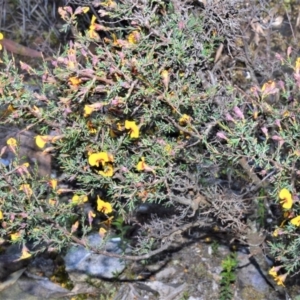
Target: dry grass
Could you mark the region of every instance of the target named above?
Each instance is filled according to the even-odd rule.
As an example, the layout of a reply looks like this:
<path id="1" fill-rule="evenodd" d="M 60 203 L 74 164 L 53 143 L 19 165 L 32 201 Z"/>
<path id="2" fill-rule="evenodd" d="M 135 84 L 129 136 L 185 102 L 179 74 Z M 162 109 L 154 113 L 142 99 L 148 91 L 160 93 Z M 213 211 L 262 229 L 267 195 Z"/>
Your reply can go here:
<path id="1" fill-rule="evenodd" d="M 63 5 L 63 0 L 17 0 L 13 1 L 5 0 L 0 0 L 0 31 L 8 38 L 17 42 L 44 52 L 52 52 L 52 45 L 56 43 L 60 36 L 58 25 L 60 19 L 57 14 L 57 10 L 60 5 Z"/>

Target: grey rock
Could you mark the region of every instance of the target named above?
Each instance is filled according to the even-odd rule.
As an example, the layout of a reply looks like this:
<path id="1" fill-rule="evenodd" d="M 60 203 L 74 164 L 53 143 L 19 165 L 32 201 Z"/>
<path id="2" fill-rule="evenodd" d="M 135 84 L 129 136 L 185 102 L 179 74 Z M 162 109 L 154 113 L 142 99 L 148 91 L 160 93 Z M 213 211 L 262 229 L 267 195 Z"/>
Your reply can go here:
<path id="1" fill-rule="evenodd" d="M 113 300 L 126 300 L 130 299 L 143 300 L 152 299 L 148 296 L 147 296 L 142 297 L 133 284 L 123 283 L 116 295 L 114 296 Z"/>
<path id="2" fill-rule="evenodd" d="M 8 288 L 13 285 L 18 280 L 25 270 L 25 268 L 24 268 L 10 274 L 6 279 L 5 281 L 1 281 L 0 284 L 0 292 Z M 1 298 L 1 292 L 0 294 L 0 300 Z"/>
<path id="3" fill-rule="evenodd" d="M 18 281 L 18 285 L 23 292 L 34 296 L 38 297 L 38 299 L 49 299 L 53 298 L 62 297 L 68 295 L 70 291 L 66 289 L 63 288 L 57 284 L 56 284 L 45 278 L 39 280 L 37 279 L 27 278 L 23 278 Z"/>
<path id="4" fill-rule="evenodd" d="M 158 281 L 153 281 L 151 282 L 146 282 L 145 284 L 153 290 L 158 292 L 159 294 L 159 300 L 177 300 L 182 299 L 182 294 L 187 287 L 187 284 L 184 283 L 175 287 L 171 285 L 166 284 Z"/>
<path id="5" fill-rule="evenodd" d="M 2 159 L 1 157 L 0 162 L 2 164 L 6 167 L 7 167 L 12 163 L 13 159 L 13 156 L 11 160 L 8 156 L 6 159 Z"/>
<path id="6" fill-rule="evenodd" d="M 40 256 L 36 256 L 38 257 L 34 257 L 27 268 L 27 271 L 33 274 L 43 274 L 44 277 L 46 277 L 50 278 L 52 275 L 55 269 L 54 261 L 51 259 Z"/>
<path id="7" fill-rule="evenodd" d="M 6 280 L 10 274 L 11 274 L 21 269 L 26 268 L 29 263 L 31 259 L 31 258 L 19 260 L 21 259 L 19 259 L 22 254 L 21 252 L 22 250 L 19 244 L 14 244 L 10 246 L 6 249 L 5 253 L 0 255 L 0 282 L 2 282 Z"/>
<path id="8" fill-rule="evenodd" d="M 164 269 L 159 272 L 155 275 L 156 280 L 160 281 L 163 280 L 168 279 L 175 275 L 177 272 L 177 270 L 173 267 L 168 267 Z"/>
<path id="9" fill-rule="evenodd" d="M 75 278 L 76 282 L 81 281 L 85 281 L 87 277 L 106 278 L 113 278 L 117 274 L 121 273 L 125 268 L 125 262 L 118 258 L 110 257 L 92 252 L 92 251 L 80 245 L 70 248 L 64 258 L 66 270 L 72 278 Z M 121 239 L 112 239 L 105 243 L 104 249 L 108 252 L 120 254 L 122 253 L 121 244 Z M 98 233 L 94 233 L 96 234 L 91 234 L 88 238 L 88 244 L 92 247 L 101 249 L 101 246 L 103 246 L 103 240 Z"/>
<path id="10" fill-rule="evenodd" d="M 243 287 L 248 286 L 252 286 L 255 290 L 259 292 L 264 293 L 268 292 L 270 288 L 269 284 L 267 283 L 267 279 L 263 273 L 258 267 L 253 265 L 249 259 L 248 255 L 243 253 L 239 253 L 238 256 L 239 263 L 238 276 L 237 276 L 239 284 Z"/>

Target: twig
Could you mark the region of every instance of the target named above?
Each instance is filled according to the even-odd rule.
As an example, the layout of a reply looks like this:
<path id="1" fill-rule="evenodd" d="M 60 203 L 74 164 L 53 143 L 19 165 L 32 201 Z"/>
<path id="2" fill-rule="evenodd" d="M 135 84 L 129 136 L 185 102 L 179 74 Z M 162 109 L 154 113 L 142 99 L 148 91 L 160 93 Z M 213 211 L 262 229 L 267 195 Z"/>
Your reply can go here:
<path id="1" fill-rule="evenodd" d="M 294 32 L 293 27 L 291 23 L 290 17 L 288 13 L 285 5 L 284 4 L 284 8 L 288 19 L 291 30 L 293 36 L 294 42 L 296 42 L 296 38 Z"/>
<path id="2" fill-rule="evenodd" d="M 171 242 L 166 243 L 159 248 L 148 253 L 143 255 L 139 255 L 135 256 L 118 254 L 100 250 L 93 247 L 91 247 L 84 241 L 74 236 L 67 230 L 63 228 L 57 224 L 54 224 L 53 221 L 52 222 L 56 228 L 62 231 L 65 235 L 70 237 L 74 242 L 85 247 L 87 247 L 92 251 L 97 254 L 101 255 L 105 255 L 105 256 L 118 258 L 128 260 L 137 261 L 147 259 L 166 250 L 171 246 Z"/>
<path id="3" fill-rule="evenodd" d="M 241 166 L 246 172 L 251 179 L 257 187 L 265 187 L 269 184 L 268 183 L 260 179 L 252 169 L 249 165 L 245 158 L 243 157 L 244 158 L 240 158 L 239 161 L 238 161 Z"/>

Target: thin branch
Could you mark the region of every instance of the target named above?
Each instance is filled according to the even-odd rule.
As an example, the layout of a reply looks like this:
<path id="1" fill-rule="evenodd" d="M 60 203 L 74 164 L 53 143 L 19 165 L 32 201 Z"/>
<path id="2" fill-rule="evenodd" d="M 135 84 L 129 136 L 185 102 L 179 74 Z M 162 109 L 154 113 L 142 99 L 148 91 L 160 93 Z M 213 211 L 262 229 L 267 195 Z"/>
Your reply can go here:
<path id="1" fill-rule="evenodd" d="M 101 255 L 105 255 L 105 256 L 118 258 L 128 260 L 137 261 L 147 259 L 166 250 L 171 246 L 171 242 L 166 243 L 159 248 L 148 253 L 143 255 L 134 256 L 128 255 L 118 254 L 100 250 L 93 247 L 91 247 L 84 241 L 74 236 L 67 230 L 63 228 L 57 224 L 54 224 L 55 227 L 63 232 L 66 236 L 70 236 L 71 239 L 76 243 L 85 247 L 87 247 L 92 251 L 97 254 Z"/>

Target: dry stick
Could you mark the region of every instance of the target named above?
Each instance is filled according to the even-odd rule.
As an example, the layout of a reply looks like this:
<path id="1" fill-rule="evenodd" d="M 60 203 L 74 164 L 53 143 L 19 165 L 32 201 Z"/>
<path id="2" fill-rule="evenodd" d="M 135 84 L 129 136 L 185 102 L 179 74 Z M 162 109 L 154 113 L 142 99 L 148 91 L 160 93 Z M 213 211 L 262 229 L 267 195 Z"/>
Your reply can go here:
<path id="1" fill-rule="evenodd" d="M 296 41 L 296 40 L 292 24 L 291 23 L 290 17 L 288 13 L 287 8 L 284 6 L 285 11 L 288 19 L 291 30 L 293 37 L 295 43 Z"/>
<path id="2" fill-rule="evenodd" d="M 249 165 L 245 158 L 240 158 L 238 162 L 246 172 L 251 179 L 257 187 L 265 187 L 269 184 L 268 183 L 260 179 L 255 173 Z"/>
<path id="3" fill-rule="evenodd" d="M 5 49 L 10 52 L 17 54 L 26 56 L 34 58 L 42 58 L 42 52 L 37 51 L 24 46 L 17 43 L 11 40 L 7 39 L 4 38 L 0 43 L 3 47 Z"/>
<path id="4" fill-rule="evenodd" d="M 185 232 L 189 229 L 193 227 L 200 226 L 207 226 L 208 224 L 204 221 L 199 221 L 195 222 L 191 222 L 186 224 L 182 226 L 178 229 L 171 230 L 165 233 L 164 233 L 160 236 L 159 236 L 155 234 L 150 234 L 150 237 L 159 238 L 172 237 L 172 236 L 180 233 Z"/>
<path id="5" fill-rule="evenodd" d="M 245 37 L 245 36 L 241 30 L 241 35 L 240 35 L 243 41 L 243 45 L 245 57 L 244 62 L 242 58 L 238 58 L 245 63 L 248 68 L 249 71 L 251 75 L 251 77 L 255 82 L 255 84 L 259 86 L 259 82 L 258 82 L 257 78 L 254 73 L 255 69 L 255 65 L 254 67 L 253 65 L 249 49 L 249 46 Z"/>
<path id="6" fill-rule="evenodd" d="M 36 124 L 41 122 L 45 122 L 48 125 L 55 128 L 60 128 L 61 126 L 62 125 L 48 120 L 47 120 L 38 113 L 36 113 L 33 109 L 29 108 L 30 113 L 38 119 L 38 122 L 37 120 Z M 35 124 L 33 124 L 28 126 L 27 125 L 26 130 L 27 130 L 31 127 L 35 126 Z"/>
<path id="7" fill-rule="evenodd" d="M 144 255 L 137 256 L 123 255 L 113 253 L 96 249 L 92 247 L 91 247 L 83 241 L 75 236 L 71 235 L 71 239 L 76 243 L 85 247 L 90 247 L 88 248 L 97 254 L 104 255 L 109 257 L 113 257 L 123 259 L 131 260 L 136 261 L 150 258 L 150 257 L 162 252 L 166 250 L 171 244 L 172 243 L 167 243 L 159 248 L 159 249 L 152 251 Z M 64 232 L 67 236 L 70 236 L 70 232 L 69 232 L 63 228 L 56 224 L 55 223 L 55 227 L 60 230 Z"/>
<path id="8" fill-rule="evenodd" d="M 179 234 L 191 228 L 196 226 L 203 225 L 203 222 L 200 221 L 196 222 L 191 222 L 177 229 L 172 232 L 168 239 L 169 241 L 165 244 L 161 246 L 161 247 L 146 254 L 142 255 L 133 256 L 129 255 L 122 255 L 105 251 L 100 250 L 93 247 L 91 247 L 84 241 L 70 234 L 70 232 L 57 224 L 56 224 L 51 220 L 50 220 L 54 225 L 57 229 L 61 230 L 66 236 L 70 236 L 71 239 L 76 243 L 85 247 L 87 247 L 92 251 L 97 254 L 104 255 L 109 257 L 113 257 L 128 260 L 137 261 L 147 259 L 164 251 L 168 249 L 172 242 L 172 238 L 175 234 Z"/>
<path id="9" fill-rule="evenodd" d="M 93 73 L 91 74 L 84 71 L 86 70 L 82 70 L 78 71 L 78 74 L 84 76 L 103 82 L 110 85 L 114 85 L 115 84 L 114 81 L 111 80 L 103 77 L 98 76 Z"/>
<path id="10" fill-rule="evenodd" d="M 192 132 L 189 131 L 185 128 L 179 125 L 170 117 L 166 116 L 166 119 L 172 123 L 177 129 L 191 136 L 195 137 L 199 139 L 202 139 L 203 137 L 193 130 Z"/>

